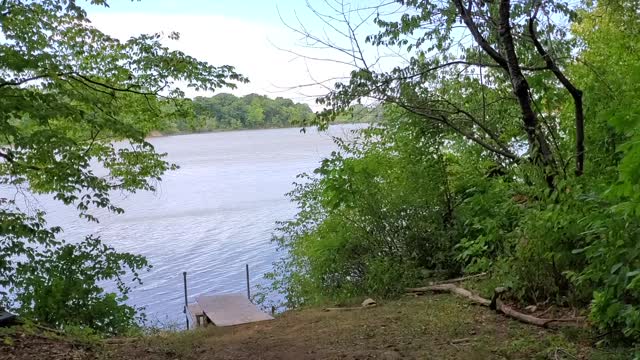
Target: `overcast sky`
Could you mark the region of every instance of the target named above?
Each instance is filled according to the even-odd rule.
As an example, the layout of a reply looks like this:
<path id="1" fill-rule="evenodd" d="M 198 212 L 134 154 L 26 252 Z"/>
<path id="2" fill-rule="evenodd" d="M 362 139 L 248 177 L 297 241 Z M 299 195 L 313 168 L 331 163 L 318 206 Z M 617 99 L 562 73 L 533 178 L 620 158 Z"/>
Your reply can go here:
<path id="1" fill-rule="evenodd" d="M 236 90 L 220 90 L 238 95 L 257 93 L 273 97 L 281 96 L 312 104 L 315 96 L 327 91 L 321 87 L 291 88 L 296 86 L 348 75 L 352 68 L 335 62 L 306 60 L 281 49 L 308 54 L 317 57 L 339 58 L 339 54 L 326 50 L 310 50 L 303 47 L 302 36 L 288 29 L 281 20 L 281 16 L 289 23 L 294 24 L 297 18 L 312 31 L 325 33 L 327 26 L 309 11 L 304 0 L 144 0 L 140 1 L 112 0 L 109 8 L 93 7 L 89 8 L 89 16 L 96 27 L 109 34 L 122 39 L 143 33 L 178 31 L 182 35 L 179 41 L 166 40 L 167 45 L 215 65 L 229 64 L 235 66 L 237 71 L 250 78 L 251 83 L 242 85 Z M 331 12 L 322 1 L 309 1 L 321 11 Z M 378 0 L 361 0 L 359 6 L 367 3 L 378 4 Z M 199 95 L 194 92 L 187 92 L 188 96 Z"/>

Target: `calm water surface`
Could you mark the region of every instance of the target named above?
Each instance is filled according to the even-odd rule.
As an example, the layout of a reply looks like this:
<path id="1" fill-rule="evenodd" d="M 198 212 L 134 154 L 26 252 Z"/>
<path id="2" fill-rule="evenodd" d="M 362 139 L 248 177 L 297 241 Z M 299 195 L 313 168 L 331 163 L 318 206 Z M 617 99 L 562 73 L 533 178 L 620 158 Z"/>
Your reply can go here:
<path id="1" fill-rule="evenodd" d="M 65 230 L 64 237 L 71 241 L 92 233 L 101 236 L 104 241 L 120 250 L 146 255 L 154 267 L 151 271 L 143 274 L 144 284 L 132 290 L 129 303 L 145 307 L 150 319 L 167 323 L 184 321 L 182 271 L 188 271 L 190 300 L 203 293 L 246 292 L 244 265 L 249 263 L 252 285 L 263 282 L 262 275 L 271 269 L 271 265 L 277 256 L 274 245 L 270 241 L 276 221 L 291 218 L 297 209 L 283 194 L 291 190 L 297 174 L 315 169 L 321 159 L 337 149 L 330 136 L 350 137 L 355 125 L 332 126 L 325 134 L 309 129 L 305 135 L 297 129 L 285 129 L 242 131 L 176 136 L 151 139 L 158 152 L 168 152 L 168 159 L 180 166 L 179 170 L 166 174 L 156 193 L 142 193 L 116 198 L 127 213 L 120 215 L 99 213 L 100 223 L 94 224 L 78 219 L 74 211 L 51 201 L 41 200 L 40 206 L 48 210 L 50 225 L 61 225 Z"/>

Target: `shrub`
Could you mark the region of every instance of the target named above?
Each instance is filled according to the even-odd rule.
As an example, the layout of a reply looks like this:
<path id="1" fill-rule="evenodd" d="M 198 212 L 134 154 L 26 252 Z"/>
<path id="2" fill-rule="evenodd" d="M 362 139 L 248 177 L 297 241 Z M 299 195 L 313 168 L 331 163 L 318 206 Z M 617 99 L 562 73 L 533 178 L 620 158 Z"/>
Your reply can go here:
<path id="1" fill-rule="evenodd" d="M 58 328 L 89 328 L 102 334 L 117 335 L 125 334 L 138 327 L 138 309 L 125 304 L 129 290 L 124 277 L 130 272 L 134 281 L 140 282 L 138 271 L 149 267 L 145 258 L 127 253 L 118 253 L 112 248 L 102 243 L 99 238 L 89 237 L 77 244 L 65 244 L 48 250 L 32 261 L 17 266 L 18 281 L 14 284 L 15 298 L 18 313 L 30 320 Z M 117 284 L 117 292 L 106 293 L 99 283 L 112 279 Z"/>

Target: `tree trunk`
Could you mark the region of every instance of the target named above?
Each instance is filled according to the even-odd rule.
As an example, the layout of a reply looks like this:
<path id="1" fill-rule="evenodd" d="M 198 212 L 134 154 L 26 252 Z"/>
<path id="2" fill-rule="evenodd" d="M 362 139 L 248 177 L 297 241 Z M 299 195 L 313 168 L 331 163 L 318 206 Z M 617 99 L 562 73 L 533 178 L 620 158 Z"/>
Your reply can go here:
<path id="1" fill-rule="evenodd" d="M 535 27 L 535 21 L 539 6 L 539 4 L 529 22 L 528 27 L 531 38 L 536 49 L 545 61 L 546 65 L 550 69 L 565 88 L 571 95 L 574 101 L 575 112 L 576 150 L 576 165 L 575 172 L 576 176 L 581 176 L 584 171 L 584 160 L 585 156 L 584 139 L 584 113 L 583 106 L 582 91 L 575 86 L 564 74 L 559 68 L 548 52 L 546 51 L 537 37 Z"/>
<path id="2" fill-rule="evenodd" d="M 554 181 L 556 174 L 556 166 L 553 154 L 546 138 L 539 126 L 537 116 L 532 107 L 530 93 L 530 87 L 522 72 L 516 52 L 510 24 L 510 0 L 501 0 L 499 7 L 499 37 L 506 59 L 508 70 L 512 85 L 513 91 L 518 101 L 521 110 L 522 118 L 527 135 L 529 144 L 533 154 L 535 163 L 543 167 L 545 174 L 547 183 L 550 188 L 555 188 Z"/>

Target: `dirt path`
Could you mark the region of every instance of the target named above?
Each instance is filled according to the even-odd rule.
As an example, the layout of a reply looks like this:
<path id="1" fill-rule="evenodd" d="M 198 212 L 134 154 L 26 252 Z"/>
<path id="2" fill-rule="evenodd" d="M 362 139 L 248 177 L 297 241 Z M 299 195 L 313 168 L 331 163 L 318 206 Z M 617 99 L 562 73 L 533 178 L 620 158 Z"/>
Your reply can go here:
<path id="1" fill-rule="evenodd" d="M 495 314 L 487 309 L 471 305 L 450 295 L 438 295 L 420 298 L 409 298 L 383 303 L 376 308 L 339 312 L 324 312 L 318 309 L 310 309 L 285 313 L 274 321 L 227 328 L 210 328 L 178 334 L 169 334 L 148 338 L 138 342 L 109 349 L 106 358 L 121 359 L 344 359 L 500 359 L 539 358 L 576 359 L 599 358 L 586 345 L 569 341 L 566 335 L 522 324 Z"/>
<path id="2" fill-rule="evenodd" d="M 629 354 L 600 351 L 589 347 L 588 334 L 578 332 L 574 329 L 563 332 L 547 330 L 517 322 L 496 314 L 486 308 L 471 305 L 464 300 L 446 294 L 442 295 L 408 298 L 380 303 L 378 307 L 351 311 L 325 312 L 319 309 L 311 309 L 288 312 L 271 321 L 226 328 L 209 327 L 205 329 L 175 333 L 164 333 L 139 339 L 127 339 L 123 344 L 106 344 L 89 350 L 66 341 L 27 336 L 9 337 L 0 333 L 0 359 L 86 359 L 143 360 L 266 359 L 484 359 L 626 359 Z"/>

